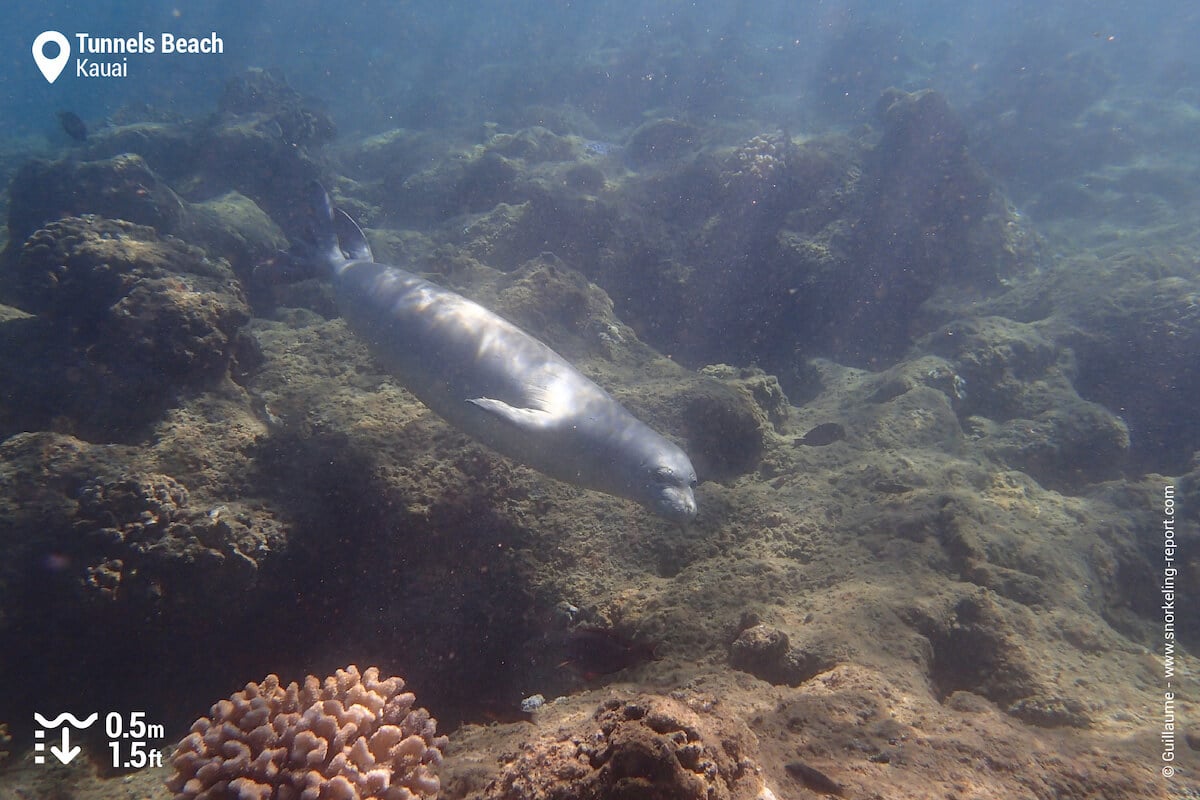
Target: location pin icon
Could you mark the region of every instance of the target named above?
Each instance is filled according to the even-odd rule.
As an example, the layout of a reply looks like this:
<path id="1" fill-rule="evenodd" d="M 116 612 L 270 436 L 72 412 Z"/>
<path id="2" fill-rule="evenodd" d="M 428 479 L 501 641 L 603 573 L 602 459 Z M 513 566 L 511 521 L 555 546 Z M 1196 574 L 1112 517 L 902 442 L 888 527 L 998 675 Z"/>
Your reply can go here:
<path id="1" fill-rule="evenodd" d="M 37 66 L 47 81 L 52 85 L 62 72 L 70 58 L 70 46 L 66 36 L 57 31 L 47 30 L 38 35 L 34 41 L 32 51 Z M 47 58 L 43 52 L 46 44 L 52 42 L 58 45 L 59 51 L 55 57 Z"/>

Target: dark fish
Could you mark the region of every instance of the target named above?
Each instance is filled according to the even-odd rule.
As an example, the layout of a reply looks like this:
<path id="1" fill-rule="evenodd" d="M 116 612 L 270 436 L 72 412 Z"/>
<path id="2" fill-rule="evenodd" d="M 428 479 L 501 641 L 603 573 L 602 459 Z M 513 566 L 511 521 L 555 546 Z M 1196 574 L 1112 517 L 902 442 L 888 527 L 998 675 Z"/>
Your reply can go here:
<path id="1" fill-rule="evenodd" d="M 794 445 L 825 446 L 844 439 L 846 435 L 845 428 L 839 423 L 823 423 L 813 428 L 802 437 L 794 441 Z"/>
<path id="2" fill-rule="evenodd" d="M 635 665 L 656 659 L 654 644 L 635 640 L 609 629 L 582 626 L 573 629 L 565 635 L 564 649 L 567 659 L 564 664 L 578 670 L 588 679 L 617 672 Z"/>
<path id="3" fill-rule="evenodd" d="M 815 792 L 829 795 L 842 796 L 844 791 L 843 787 L 821 771 L 800 761 L 786 763 L 785 768 L 788 773 L 799 780 L 809 789 Z"/>
<path id="4" fill-rule="evenodd" d="M 88 134 L 88 128 L 82 119 L 75 113 L 68 111 L 60 111 L 57 116 L 63 131 L 74 140 L 80 142 L 86 141 Z"/>

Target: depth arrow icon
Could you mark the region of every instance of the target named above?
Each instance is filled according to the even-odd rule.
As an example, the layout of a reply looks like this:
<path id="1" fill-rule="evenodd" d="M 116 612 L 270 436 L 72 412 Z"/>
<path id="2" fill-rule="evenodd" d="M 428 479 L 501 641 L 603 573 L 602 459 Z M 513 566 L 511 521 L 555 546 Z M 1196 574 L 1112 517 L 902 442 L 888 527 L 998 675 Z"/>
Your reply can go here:
<path id="1" fill-rule="evenodd" d="M 53 746 L 50 749 L 51 753 L 65 765 L 75 758 L 81 751 L 81 747 L 77 745 L 73 747 L 70 746 L 69 737 L 69 726 L 64 726 L 62 730 L 62 740 L 61 747 Z"/>

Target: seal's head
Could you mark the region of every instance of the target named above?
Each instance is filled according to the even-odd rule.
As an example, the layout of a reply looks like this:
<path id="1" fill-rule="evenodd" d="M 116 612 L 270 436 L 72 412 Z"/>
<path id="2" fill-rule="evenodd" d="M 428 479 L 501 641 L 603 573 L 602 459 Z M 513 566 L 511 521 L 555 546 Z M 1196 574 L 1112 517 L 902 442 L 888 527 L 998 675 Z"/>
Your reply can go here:
<path id="1" fill-rule="evenodd" d="M 697 483 L 696 472 L 687 455 L 678 447 L 659 436 L 660 440 L 648 458 L 642 462 L 641 471 L 642 480 L 638 500 L 664 518 L 680 523 L 690 522 L 696 516 L 697 506 L 693 491 Z"/>

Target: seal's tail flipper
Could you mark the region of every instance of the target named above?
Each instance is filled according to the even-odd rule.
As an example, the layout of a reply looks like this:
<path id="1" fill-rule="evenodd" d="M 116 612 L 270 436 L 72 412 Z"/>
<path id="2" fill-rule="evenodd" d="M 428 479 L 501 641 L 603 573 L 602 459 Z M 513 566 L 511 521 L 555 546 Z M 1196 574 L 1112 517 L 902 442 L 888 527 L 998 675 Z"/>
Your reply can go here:
<path id="1" fill-rule="evenodd" d="M 337 231 L 335 227 L 335 214 L 328 193 L 320 183 L 314 180 L 308 186 L 307 240 L 306 245 L 321 262 L 335 264 L 344 260 L 338 241 Z"/>
<path id="2" fill-rule="evenodd" d="M 361 229 L 345 211 L 334 207 L 326 190 L 318 181 L 312 181 L 309 191 L 309 241 L 319 258 L 337 263 L 347 259 L 373 261 L 373 256 L 366 238 Z"/>
<path id="3" fill-rule="evenodd" d="M 350 259 L 366 261 L 373 261 L 373 255 L 366 237 L 355 221 L 342 209 L 338 208 L 334 210 L 333 224 L 341 251 Z"/>

